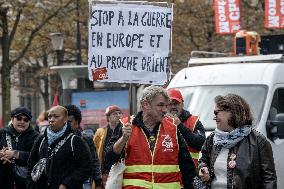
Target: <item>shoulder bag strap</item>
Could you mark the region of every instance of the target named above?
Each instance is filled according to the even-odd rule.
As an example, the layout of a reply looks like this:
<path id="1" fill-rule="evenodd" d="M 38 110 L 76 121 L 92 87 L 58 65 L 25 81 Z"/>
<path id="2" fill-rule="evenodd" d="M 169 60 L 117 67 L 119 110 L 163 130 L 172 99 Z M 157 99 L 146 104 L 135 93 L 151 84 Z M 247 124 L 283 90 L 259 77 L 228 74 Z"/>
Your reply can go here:
<path id="1" fill-rule="evenodd" d="M 57 144 L 53 149 L 51 153 L 51 157 L 55 155 L 57 152 L 65 143 L 73 134 L 74 137 L 73 133 L 71 133 L 63 139 L 57 143 Z"/>
<path id="2" fill-rule="evenodd" d="M 7 132 L 6 134 L 6 138 L 7 146 L 9 150 L 12 150 L 12 140 L 10 134 L 9 136 Z"/>

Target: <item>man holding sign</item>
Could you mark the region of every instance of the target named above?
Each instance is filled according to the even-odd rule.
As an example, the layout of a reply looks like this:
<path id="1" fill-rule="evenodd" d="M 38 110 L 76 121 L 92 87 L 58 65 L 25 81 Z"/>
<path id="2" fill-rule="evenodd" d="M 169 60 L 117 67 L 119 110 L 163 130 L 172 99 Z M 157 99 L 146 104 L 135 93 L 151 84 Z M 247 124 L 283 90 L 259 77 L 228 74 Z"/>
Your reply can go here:
<path id="1" fill-rule="evenodd" d="M 162 188 L 176 189 L 181 188 L 181 182 L 183 182 L 185 189 L 192 188 L 192 184 L 195 173 L 195 167 L 192 159 L 187 149 L 187 145 L 182 136 L 179 132 L 172 118 L 166 117 L 167 109 L 169 98 L 166 90 L 160 87 L 155 86 L 151 86 L 144 89 L 140 102 L 141 108 L 142 111 L 137 114 L 132 122 L 133 123 L 125 123 L 123 127 L 115 130 L 109 144 L 106 154 L 106 162 L 111 165 L 118 161 L 123 154 L 126 154 L 125 161 L 126 169 L 123 176 L 123 188 L 130 188 L 137 187 L 142 188 L 153 188 L 157 187 Z"/>

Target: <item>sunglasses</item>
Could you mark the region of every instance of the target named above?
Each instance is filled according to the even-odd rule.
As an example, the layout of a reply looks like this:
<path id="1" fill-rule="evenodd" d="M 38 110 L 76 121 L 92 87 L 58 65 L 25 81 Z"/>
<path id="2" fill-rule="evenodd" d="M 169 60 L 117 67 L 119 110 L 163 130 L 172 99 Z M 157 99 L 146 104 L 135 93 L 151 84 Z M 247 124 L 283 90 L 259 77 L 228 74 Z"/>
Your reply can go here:
<path id="1" fill-rule="evenodd" d="M 219 112 L 226 111 L 221 109 L 219 110 L 214 110 L 214 115 L 217 116 Z"/>
<path id="2" fill-rule="evenodd" d="M 17 121 L 22 121 L 23 120 L 25 122 L 29 122 L 31 120 L 25 117 L 16 117 Z"/>

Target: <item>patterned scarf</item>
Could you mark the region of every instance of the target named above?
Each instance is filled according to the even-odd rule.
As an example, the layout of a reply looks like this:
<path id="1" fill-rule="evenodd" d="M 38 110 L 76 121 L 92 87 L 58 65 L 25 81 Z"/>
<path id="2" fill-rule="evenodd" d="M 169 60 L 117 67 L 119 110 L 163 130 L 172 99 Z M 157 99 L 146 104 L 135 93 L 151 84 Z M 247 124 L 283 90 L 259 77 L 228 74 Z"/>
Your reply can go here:
<path id="1" fill-rule="evenodd" d="M 49 126 L 47 129 L 47 133 L 48 143 L 49 145 L 53 143 L 56 139 L 60 138 L 64 133 L 67 127 L 67 123 L 66 122 L 64 126 L 60 131 L 56 132 L 52 131 Z"/>
<path id="2" fill-rule="evenodd" d="M 248 136 L 249 135 L 251 131 L 251 127 L 249 125 L 245 125 L 245 126 L 238 128 L 237 128 L 230 132 L 225 132 L 220 130 L 216 128 L 215 130 L 215 134 L 213 138 L 213 144 L 217 146 L 221 146 L 225 148 L 229 149 L 234 146 L 246 136 Z"/>

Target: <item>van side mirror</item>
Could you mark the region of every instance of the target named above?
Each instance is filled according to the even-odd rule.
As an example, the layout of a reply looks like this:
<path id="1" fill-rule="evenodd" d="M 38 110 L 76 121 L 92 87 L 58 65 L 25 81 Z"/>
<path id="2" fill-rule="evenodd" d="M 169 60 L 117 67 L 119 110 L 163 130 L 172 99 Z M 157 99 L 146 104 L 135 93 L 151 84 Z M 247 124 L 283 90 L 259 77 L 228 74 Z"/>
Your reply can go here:
<path id="1" fill-rule="evenodd" d="M 280 114 L 276 114 L 275 118 L 272 120 L 270 122 L 271 127 L 277 128 L 276 129 L 275 133 L 273 133 L 274 136 L 279 138 L 280 139 L 284 139 L 284 113 L 278 113 Z"/>

